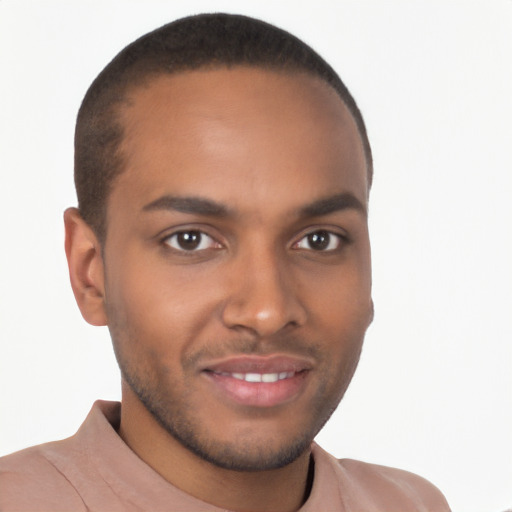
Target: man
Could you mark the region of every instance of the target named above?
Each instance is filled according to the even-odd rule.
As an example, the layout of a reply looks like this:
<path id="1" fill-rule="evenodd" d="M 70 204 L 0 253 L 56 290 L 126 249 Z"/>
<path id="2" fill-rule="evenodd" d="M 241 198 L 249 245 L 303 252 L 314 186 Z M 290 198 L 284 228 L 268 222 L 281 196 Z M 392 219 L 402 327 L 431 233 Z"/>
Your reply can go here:
<path id="1" fill-rule="evenodd" d="M 92 325 L 108 325 L 122 376 L 122 404 L 97 402 L 76 436 L 9 455 L 0 462 L 0 510 L 300 511 L 378 511 L 449 510 L 445 500 L 431 484 L 408 472 L 347 460 L 335 460 L 312 441 L 338 405 L 357 366 L 365 332 L 372 319 L 370 251 L 367 223 L 367 200 L 372 177 L 371 152 L 361 114 L 341 80 L 319 56 L 293 36 L 267 24 L 246 17 L 217 14 L 185 18 L 146 35 L 123 50 L 92 83 L 78 115 L 75 144 L 75 177 L 79 207 L 65 211 L 66 245 L 72 288 L 83 316 Z"/>

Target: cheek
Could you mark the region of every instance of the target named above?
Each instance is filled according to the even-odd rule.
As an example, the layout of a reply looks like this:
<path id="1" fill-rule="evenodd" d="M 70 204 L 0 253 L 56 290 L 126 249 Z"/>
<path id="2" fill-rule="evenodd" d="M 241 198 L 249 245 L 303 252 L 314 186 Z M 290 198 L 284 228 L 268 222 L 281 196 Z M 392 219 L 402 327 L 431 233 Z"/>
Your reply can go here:
<path id="1" fill-rule="evenodd" d="M 176 358 L 176 354 L 186 350 L 193 343 L 214 313 L 217 300 L 210 291 L 215 288 L 196 272 L 193 276 L 187 269 L 173 268 L 162 263 L 148 262 L 141 264 L 141 258 L 131 257 L 118 262 L 114 272 L 108 276 L 106 287 L 109 324 L 114 324 L 116 331 L 123 333 L 123 343 L 130 343 L 139 353 L 152 351 L 157 352 L 161 360 Z"/>
<path id="2" fill-rule="evenodd" d="M 315 319 L 325 327 L 339 333 L 354 331 L 354 333 L 364 331 L 368 326 L 371 316 L 372 307 L 371 294 L 371 280 L 369 267 L 361 268 L 340 267 L 332 272 L 316 276 L 314 280 L 310 280 L 308 285 L 310 297 L 309 301 L 312 318 Z"/>
<path id="3" fill-rule="evenodd" d="M 332 365 L 331 370 L 339 388 L 343 389 L 350 379 L 357 365 L 366 331 L 373 317 L 373 307 L 371 297 L 371 280 L 369 266 L 362 258 L 358 258 L 353 266 L 342 266 L 336 269 L 329 275 L 316 276 L 314 289 L 315 293 L 310 295 L 309 308 L 312 331 L 322 336 Z"/>

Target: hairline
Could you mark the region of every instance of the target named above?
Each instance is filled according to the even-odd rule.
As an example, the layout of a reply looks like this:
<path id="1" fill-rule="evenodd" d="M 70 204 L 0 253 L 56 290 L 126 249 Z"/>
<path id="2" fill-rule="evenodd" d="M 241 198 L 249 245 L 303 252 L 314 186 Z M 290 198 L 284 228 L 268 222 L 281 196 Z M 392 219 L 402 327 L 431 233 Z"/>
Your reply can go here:
<path id="1" fill-rule="evenodd" d="M 243 63 L 208 62 L 195 66 L 182 66 L 169 70 L 160 69 L 146 70 L 138 77 L 134 77 L 126 84 L 119 89 L 120 95 L 110 106 L 110 110 L 115 120 L 115 124 L 118 130 L 118 139 L 115 145 L 118 158 L 116 173 L 109 182 L 103 205 L 102 221 L 99 227 L 91 226 L 102 245 L 105 243 L 108 229 L 107 214 L 110 197 L 118 179 L 126 170 L 126 156 L 123 150 L 123 145 L 126 139 L 126 125 L 122 113 L 132 105 L 131 100 L 137 91 L 146 88 L 150 88 L 153 83 L 161 78 L 170 77 L 182 74 L 198 72 L 206 72 L 222 70 L 247 69 L 266 71 L 273 73 L 291 76 L 296 75 L 306 76 L 329 87 L 343 104 L 349 113 L 357 131 L 364 157 L 367 177 L 368 196 L 371 188 L 373 169 L 371 155 L 365 150 L 364 137 L 355 115 L 350 106 L 337 88 L 321 75 L 299 65 L 287 63 L 283 65 L 270 63 Z"/>

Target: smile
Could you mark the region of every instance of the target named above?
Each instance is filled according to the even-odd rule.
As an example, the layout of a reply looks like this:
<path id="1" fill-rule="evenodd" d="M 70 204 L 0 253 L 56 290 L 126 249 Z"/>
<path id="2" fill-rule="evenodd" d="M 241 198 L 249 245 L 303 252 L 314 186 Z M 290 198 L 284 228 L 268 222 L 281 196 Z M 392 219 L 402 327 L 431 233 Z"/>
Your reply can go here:
<path id="1" fill-rule="evenodd" d="M 205 363 L 200 372 L 208 384 L 209 391 L 218 399 L 227 405 L 263 408 L 267 408 L 284 405 L 297 399 L 307 389 L 311 372 L 314 368 L 314 361 L 305 358 L 286 355 L 259 356 L 253 355 L 242 355 L 229 357 Z"/>
<path id="2" fill-rule="evenodd" d="M 264 373 L 236 373 L 218 372 L 219 375 L 229 377 L 251 383 L 273 383 L 282 380 L 292 378 L 295 374 L 295 372 Z"/>

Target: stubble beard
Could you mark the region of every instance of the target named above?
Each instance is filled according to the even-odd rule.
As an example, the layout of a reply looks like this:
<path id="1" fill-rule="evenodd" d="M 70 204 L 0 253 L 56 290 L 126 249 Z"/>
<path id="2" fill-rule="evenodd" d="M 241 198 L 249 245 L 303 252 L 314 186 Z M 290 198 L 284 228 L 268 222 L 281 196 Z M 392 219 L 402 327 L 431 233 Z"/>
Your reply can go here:
<path id="1" fill-rule="evenodd" d="M 176 399 L 161 396 L 160 392 L 148 388 L 131 372 L 125 368 L 121 368 L 122 377 L 140 401 L 162 428 L 184 447 L 198 457 L 218 467 L 230 470 L 247 472 L 264 471 L 283 467 L 293 462 L 309 449 L 314 437 L 331 415 L 335 407 L 326 414 L 320 425 L 306 431 L 298 438 L 291 439 L 286 443 L 271 451 L 265 450 L 265 446 L 251 446 L 236 439 L 231 442 L 220 441 L 215 439 L 207 439 L 203 429 L 192 420 L 193 412 L 186 404 L 186 397 Z M 185 409 L 189 414 L 184 414 Z"/>
<path id="2" fill-rule="evenodd" d="M 229 442 L 214 438 L 195 416 L 193 401 L 187 392 L 186 382 L 180 387 L 186 391 L 181 392 L 174 390 L 178 387 L 168 381 L 169 371 L 160 367 L 160 373 L 150 363 L 143 364 L 140 358 L 125 357 L 125 346 L 133 343 L 133 338 L 118 324 L 114 327 L 111 322 L 110 328 L 115 354 L 124 380 L 135 395 L 162 428 L 184 447 L 198 457 L 218 467 L 230 470 L 249 472 L 272 470 L 283 467 L 293 462 L 309 449 L 314 438 L 331 416 L 341 400 L 357 366 L 361 350 L 362 340 L 356 353 L 346 360 L 341 368 L 325 367 L 311 403 L 311 409 L 303 412 L 309 417 L 297 418 L 297 422 L 303 422 L 303 428 L 294 436 L 283 436 L 284 441 L 280 444 L 272 443 L 272 439 L 263 440 L 257 436 L 257 426 L 245 435 Z M 303 341 L 303 349 L 315 353 L 318 361 L 322 359 L 321 349 L 316 349 Z M 250 344 L 238 343 L 237 349 L 247 353 L 254 352 Z M 295 339 L 292 344 L 298 345 Z"/>
<path id="3" fill-rule="evenodd" d="M 202 428 L 198 421 L 194 421 L 194 410 L 186 396 L 172 396 L 172 392 L 161 392 L 171 386 L 159 385 L 149 379 L 142 379 L 136 370 L 120 358 L 116 351 L 123 378 L 140 401 L 162 428 L 184 447 L 198 457 L 218 467 L 230 470 L 247 472 L 264 471 L 283 467 L 293 462 L 309 449 L 314 438 L 328 420 L 337 407 L 355 370 L 357 363 L 351 368 L 345 368 L 345 379 L 339 394 L 330 404 L 326 404 L 325 394 L 328 382 L 322 382 L 317 391 L 308 422 L 300 434 L 269 450 L 263 443 L 242 442 L 239 438 L 231 442 L 221 441 L 207 436 L 207 429 Z"/>

